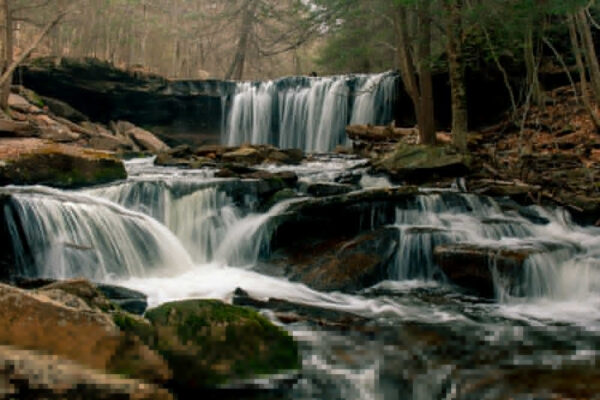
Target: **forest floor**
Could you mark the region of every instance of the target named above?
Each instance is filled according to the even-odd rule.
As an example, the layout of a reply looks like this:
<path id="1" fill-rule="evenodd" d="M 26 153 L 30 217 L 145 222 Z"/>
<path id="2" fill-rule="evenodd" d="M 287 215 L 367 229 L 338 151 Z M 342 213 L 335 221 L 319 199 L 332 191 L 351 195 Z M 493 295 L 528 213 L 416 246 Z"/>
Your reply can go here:
<path id="1" fill-rule="evenodd" d="M 541 203 L 547 200 L 563 205 L 572 211 L 581 213 L 600 209 L 600 133 L 595 128 L 587 111 L 579 101 L 571 86 L 558 88 L 546 94 L 545 105 L 519 109 L 516 124 L 513 118 L 507 118 L 504 122 L 484 130 L 474 135 L 469 147 L 479 168 L 473 177 L 501 181 L 522 187 L 533 202 Z"/>

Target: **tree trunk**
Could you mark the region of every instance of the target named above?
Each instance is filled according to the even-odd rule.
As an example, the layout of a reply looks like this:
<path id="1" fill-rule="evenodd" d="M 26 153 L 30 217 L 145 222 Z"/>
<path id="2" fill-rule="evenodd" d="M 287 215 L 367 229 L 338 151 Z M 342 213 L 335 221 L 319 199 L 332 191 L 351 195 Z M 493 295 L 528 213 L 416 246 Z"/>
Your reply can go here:
<path id="1" fill-rule="evenodd" d="M 591 104 L 588 92 L 587 78 L 585 66 L 583 60 L 580 42 L 578 35 L 575 18 L 569 15 L 568 19 L 569 33 L 572 46 L 572 50 L 575 58 L 580 79 L 581 95 L 581 99 L 595 126 L 596 130 L 600 130 L 600 119 Z"/>
<path id="2" fill-rule="evenodd" d="M 226 79 L 242 80 L 243 76 L 250 34 L 251 33 L 256 5 L 256 0 L 246 0 L 242 10 L 242 22 L 240 30 L 240 37 L 234 59 L 225 78 Z"/>
<path id="3" fill-rule="evenodd" d="M 527 84 L 531 93 L 531 98 L 536 106 L 541 106 L 543 103 L 543 95 L 538 75 L 538 69 L 536 59 L 534 52 L 533 22 L 529 20 L 524 39 L 524 57 L 526 69 L 527 80 Z"/>
<path id="4" fill-rule="evenodd" d="M 418 23 L 419 21 L 417 50 L 418 58 L 418 71 L 420 91 L 419 114 L 419 121 L 420 143 L 431 145 L 436 143 L 432 77 L 431 64 L 431 0 L 420 0 L 418 7 Z"/>
<path id="5" fill-rule="evenodd" d="M 600 103 L 600 66 L 596 53 L 590 26 L 589 22 L 584 10 L 582 9 L 576 13 L 576 20 L 581 39 L 581 49 L 586 61 L 588 67 L 592 89 L 597 103 Z"/>
<path id="6" fill-rule="evenodd" d="M 2 8 L 4 19 L 4 30 L 3 34 L 4 42 L 4 47 L 2 73 L 6 74 L 13 60 L 13 25 L 12 14 L 10 8 L 10 0 L 3 0 Z M 0 108 L 6 110 L 8 107 L 8 100 L 10 93 L 10 89 L 12 82 L 12 71 L 5 80 L 0 86 Z"/>
<path id="7" fill-rule="evenodd" d="M 462 23 L 461 18 L 462 0 L 447 0 L 447 9 L 448 13 L 447 22 L 447 36 L 448 34 L 447 48 L 451 89 L 452 119 L 452 138 L 454 146 L 462 152 L 466 152 L 467 148 L 468 118 L 467 101 L 465 79 L 465 67 L 463 62 L 462 47 Z"/>

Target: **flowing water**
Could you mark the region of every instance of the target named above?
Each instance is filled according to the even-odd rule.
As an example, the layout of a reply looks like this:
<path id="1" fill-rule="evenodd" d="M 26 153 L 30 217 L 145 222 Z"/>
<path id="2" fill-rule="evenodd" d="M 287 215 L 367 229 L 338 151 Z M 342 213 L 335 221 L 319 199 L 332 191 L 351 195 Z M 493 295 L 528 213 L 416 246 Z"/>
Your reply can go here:
<path id="1" fill-rule="evenodd" d="M 167 301 L 190 298 L 216 298 L 231 302 L 235 288 L 241 288 L 257 299 L 275 298 L 364 317 L 368 323 L 342 330 L 300 322 L 284 326 L 300 341 L 303 363 L 300 381 L 284 395 L 296 399 L 441 399 L 553 398 L 551 388 L 562 383 L 560 376 L 577 380 L 598 368 L 600 341 L 600 228 L 575 226 L 566 212 L 535 207 L 521 208 L 507 201 L 449 191 L 423 190 L 410 204 L 397 208 L 394 226 L 398 232 L 398 248 L 386 281 L 356 293 L 320 292 L 299 283 L 257 272 L 256 265 L 268 254 L 273 217 L 285 212 L 292 202 L 306 201 L 300 198 L 277 204 L 267 212 L 259 212 L 252 182 L 214 178 L 214 170 L 185 171 L 152 166 L 152 159 L 128 161 L 128 181 L 83 191 L 63 191 L 41 187 L 9 187 L 0 190 L 11 195 L 10 205 L 4 208 L 22 275 L 64 278 L 80 276 L 119 284 L 147 293 L 151 307 Z M 518 286 L 508 285 L 499 277 L 494 281 L 496 301 L 482 299 L 449 284 L 431 254 L 437 244 L 470 243 L 493 249 L 534 248 L 539 250 L 525 261 Z M 364 161 L 348 157 L 322 156 L 293 168 L 304 182 L 330 182 L 350 174 L 358 175 L 364 190 L 389 186 L 387 180 L 365 174 Z M 274 171 L 291 167 L 267 167 Z"/>
<path id="2" fill-rule="evenodd" d="M 344 128 L 349 124 L 388 124 L 393 118 L 392 108 L 397 78 L 392 72 L 373 75 L 353 75 L 326 77 L 296 77 L 284 78 L 276 81 L 239 83 L 232 98 L 223 98 L 224 116 L 223 143 L 229 145 L 239 145 L 244 143 L 261 144 L 270 144 L 283 148 L 300 148 L 307 152 L 316 152 L 323 153 L 333 150 L 336 146 L 348 144 Z"/>

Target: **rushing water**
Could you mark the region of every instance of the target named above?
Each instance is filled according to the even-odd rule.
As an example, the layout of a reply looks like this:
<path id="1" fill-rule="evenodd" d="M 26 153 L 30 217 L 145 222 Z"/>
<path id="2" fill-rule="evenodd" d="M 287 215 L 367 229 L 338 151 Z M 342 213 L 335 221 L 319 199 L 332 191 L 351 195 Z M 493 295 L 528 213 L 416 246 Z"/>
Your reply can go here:
<path id="1" fill-rule="evenodd" d="M 520 208 L 485 197 L 448 191 L 422 191 L 411 204 L 397 208 L 395 226 L 398 232 L 398 248 L 394 262 L 389 266 L 389 279 L 359 293 L 324 293 L 280 277 L 267 276 L 254 270 L 261 254 L 268 254 L 272 217 L 286 211 L 290 202 L 279 203 L 267 212 L 256 211 L 252 182 L 215 178 L 212 170 L 187 171 L 152 167 L 150 160 L 135 160 L 127 164 L 130 179 L 120 183 L 82 191 L 63 191 L 39 187 L 11 187 L 1 190 L 11 194 L 10 207 L 4 208 L 22 274 L 60 278 L 79 276 L 118 283 L 147 293 L 151 307 L 178 298 L 216 298 L 231 302 L 235 288 L 241 288 L 257 299 L 277 298 L 340 312 L 349 312 L 370 321 L 347 332 L 323 328 L 301 322 L 286 326 L 301 343 L 303 358 L 302 378 L 287 395 L 297 399 L 415 399 L 466 398 L 470 399 L 529 398 L 525 382 L 516 375 L 530 373 L 559 384 L 555 374 L 581 373 L 598 367 L 600 342 L 600 229 L 574 225 L 566 212 L 535 207 Z M 476 298 L 447 283 L 431 254 L 437 244 L 465 242 L 493 248 L 537 247 L 542 250 L 526 260 L 518 288 L 508 287 L 499 277 L 496 281 L 496 302 Z M 362 160 L 346 157 L 323 157 L 293 168 L 304 182 L 332 181 L 349 174 L 357 174 L 364 189 L 389 186 L 387 180 L 366 175 Z M 535 388 L 536 398 L 551 398 Z M 267 167 L 274 171 L 290 167 Z"/>
<path id="2" fill-rule="evenodd" d="M 373 75 L 339 76 L 327 77 L 298 77 L 284 78 L 276 81 L 239 83 L 231 100 L 224 98 L 223 105 L 225 114 L 223 142 L 228 145 L 239 145 L 243 143 L 262 144 L 271 144 L 283 148 L 300 148 L 307 152 L 327 152 L 333 150 L 336 146 L 348 144 L 344 128 L 349 124 L 388 124 L 392 119 L 392 108 L 396 82 L 396 75 L 389 73 Z"/>

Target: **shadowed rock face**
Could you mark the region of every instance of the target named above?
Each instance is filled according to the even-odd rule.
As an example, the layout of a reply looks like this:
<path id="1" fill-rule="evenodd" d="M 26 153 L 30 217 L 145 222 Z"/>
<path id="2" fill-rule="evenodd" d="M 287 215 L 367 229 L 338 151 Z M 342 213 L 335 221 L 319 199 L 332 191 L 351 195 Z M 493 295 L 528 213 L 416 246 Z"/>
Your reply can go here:
<path id="1" fill-rule="evenodd" d="M 167 134 L 173 141 L 169 145 L 184 142 L 200 144 L 204 142 L 218 143 L 222 120 L 221 95 L 232 92 L 236 86 L 231 82 L 205 81 L 169 81 L 159 76 L 142 74 L 116 69 L 111 64 L 92 59 L 63 59 L 57 63 L 55 59 L 40 59 L 20 69 L 24 85 L 42 95 L 58 99 L 67 103 L 93 120 L 107 124 L 111 121 L 127 120 L 159 134 Z"/>
<path id="2" fill-rule="evenodd" d="M 389 266 L 398 248 L 398 230 L 394 228 L 383 228 L 371 231 L 346 240 L 338 238 L 320 242 L 304 241 L 295 246 L 280 251 L 275 256 L 283 267 L 287 276 L 318 290 L 331 291 L 356 291 L 370 286 L 387 278 Z"/>

